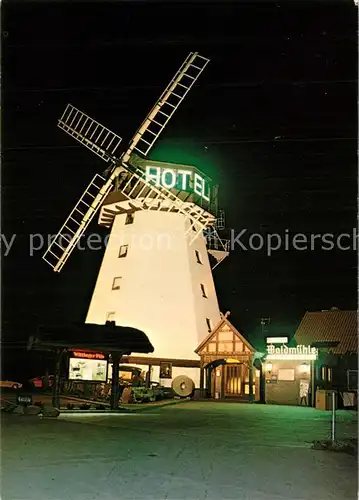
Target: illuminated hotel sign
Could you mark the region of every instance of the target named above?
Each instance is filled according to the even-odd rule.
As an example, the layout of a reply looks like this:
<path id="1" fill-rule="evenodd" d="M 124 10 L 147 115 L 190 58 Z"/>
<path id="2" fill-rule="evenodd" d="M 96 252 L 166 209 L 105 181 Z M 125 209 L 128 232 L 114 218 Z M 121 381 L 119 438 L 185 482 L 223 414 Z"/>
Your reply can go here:
<path id="1" fill-rule="evenodd" d="M 281 345 L 279 348 L 274 345 L 267 345 L 267 355 L 266 359 L 269 360 L 313 360 L 317 359 L 318 354 L 318 350 L 314 347 L 309 346 L 299 345 L 295 347 L 289 347 L 285 345 Z"/>
<path id="2" fill-rule="evenodd" d="M 205 200 L 209 202 L 210 198 L 210 187 L 207 180 L 197 173 L 191 170 L 165 168 L 154 166 L 150 166 L 146 165 L 145 174 L 146 181 L 151 183 L 158 187 L 161 186 L 170 189 L 174 189 L 193 192 Z"/>

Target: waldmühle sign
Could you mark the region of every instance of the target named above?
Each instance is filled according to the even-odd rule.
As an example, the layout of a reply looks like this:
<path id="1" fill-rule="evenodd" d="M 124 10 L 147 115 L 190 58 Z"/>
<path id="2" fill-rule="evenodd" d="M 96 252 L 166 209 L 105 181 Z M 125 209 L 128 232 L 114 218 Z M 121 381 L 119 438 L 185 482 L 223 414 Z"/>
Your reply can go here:
<path id="1" fill-rule="evenodd" d="M 289 359 L 293 360 L 298 359 L 302 359 L 313 360 L 317 359 L 318 353 L 318 349 L 309 345 L 299 345 L 295 347 L 289 347 L 286 345 L 277 346 L 273 345 L 267 345 L 267 360 L 283 359 L 282 360 Z"/>

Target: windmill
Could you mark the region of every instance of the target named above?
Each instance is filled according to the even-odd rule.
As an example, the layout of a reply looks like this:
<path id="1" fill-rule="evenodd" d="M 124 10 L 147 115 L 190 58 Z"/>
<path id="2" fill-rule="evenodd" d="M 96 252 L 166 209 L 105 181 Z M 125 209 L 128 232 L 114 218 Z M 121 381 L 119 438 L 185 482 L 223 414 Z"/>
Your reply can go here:
<path id="1" fill-rule="evenodd" d="M 173 374 L 193 373 L 182 360 L 193 360 L 195 347 L 221 318 L 207 251 L 216 259 L 217 265 L 228 253 L 228 242 L 221 241 L 217 232 L 218 224 L 214 207 L 216 203 L 216 190 L 211 194 L 205 190 L 209 185 L 205 176 L 194 167 L 150 161 L 146 157 L 172 116 L 207 65 L 210 60 L 195 53 L 190 53 L 139 128 L 125 151 L 118 154 L 122 138 L 69 103 L 58 122 L 59 127 L 89 149 L 108 164 L 104 173 L 95 175 L 42 257 L 56 272 L 60 272 L 96 213 L 100 210 L 99 223 L 111 229 L 110 235 L 86 319 L 87 323 L 103 324 L 107 321 L 114 321 L 119 325 L 133 326 L 146 332 L 154 346 L 157 366 L 164 360 L 173 362 Z M 133 236 L 153 236 L 159 233 L 169 238 L 173 248 L 146 248 L 133 244 Z"/>

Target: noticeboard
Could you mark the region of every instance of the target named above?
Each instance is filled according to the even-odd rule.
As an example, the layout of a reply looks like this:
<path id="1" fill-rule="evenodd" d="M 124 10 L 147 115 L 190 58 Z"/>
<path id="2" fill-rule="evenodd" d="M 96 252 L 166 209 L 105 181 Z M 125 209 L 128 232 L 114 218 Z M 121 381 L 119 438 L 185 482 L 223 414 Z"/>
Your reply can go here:
<path id="1" fill-rule="evenodd" d="M 108 364 L 107 360 L 97 359 L 85 359 L 70 357 L 69 360 L 69 364 L 68 379 L 71 380 L 82 381 L 105 382 L 107 381 L 107 376 Z"/>

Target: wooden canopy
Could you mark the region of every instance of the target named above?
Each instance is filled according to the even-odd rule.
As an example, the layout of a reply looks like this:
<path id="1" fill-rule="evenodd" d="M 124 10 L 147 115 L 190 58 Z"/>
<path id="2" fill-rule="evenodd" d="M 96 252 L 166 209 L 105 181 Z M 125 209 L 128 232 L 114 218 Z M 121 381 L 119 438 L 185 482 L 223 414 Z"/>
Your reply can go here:
<path id="1" fill-rule="evenodd" d="M 132 352 L 141 353 L 152 353 L 154 349 L 147 336 L 143 331 L 130 327 L 116 326 L 114 322 L 108 322 L 104 325 L 92 324 L 87 323 L 79 324 L 71 324 L 67 326 L 59 326 L 45 325 L 39 326 L 38 331 L 35 335 L 30 336 L 27 348 L 38 350 L 53 350 L 59 348 L 71 348 L 95 350 L 106 352 L 118 352 L 122 354 L 130 355 Z"/>

